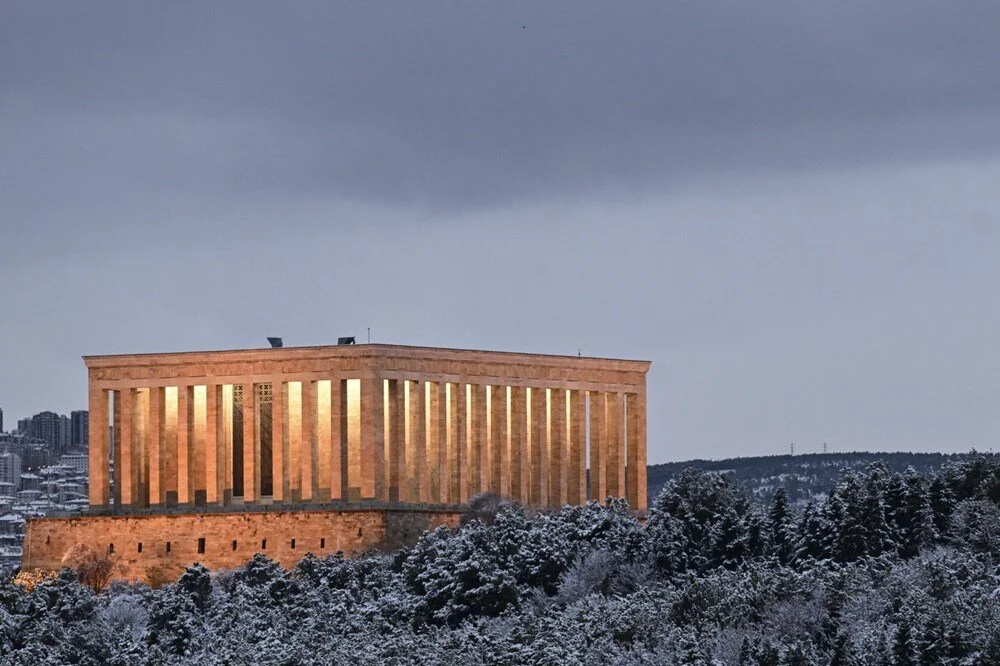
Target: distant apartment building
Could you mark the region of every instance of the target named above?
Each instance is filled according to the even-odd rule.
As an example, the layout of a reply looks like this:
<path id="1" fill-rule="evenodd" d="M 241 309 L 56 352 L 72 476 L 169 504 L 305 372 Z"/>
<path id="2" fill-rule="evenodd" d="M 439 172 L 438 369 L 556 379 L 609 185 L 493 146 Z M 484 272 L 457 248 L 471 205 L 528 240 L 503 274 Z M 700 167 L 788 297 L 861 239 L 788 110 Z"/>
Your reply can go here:
<path id="1" fill-rule="evenodd" d="M 71 436 L 71 423 L 69 417 L 49 411 L 43 411 L 27 419 L 19 420 L 19 433 L 45 441 L 53 452 L 63 452 L 69 447 Z"/>
<path id="2" fill-rule="evenodd" d="M 0 433 L 6 432 L 4 431 L 3 416 L 3 410 L 4 409 L 0 408 Z"/>
<path id="3" fill-rule="evenodd" d="M 81 474 L 86 475 L 89 469 L 89 455 L 86 453 L 69 453 L 62 456 L 60 460 L 60 465 L 71 468 L 75 471 Z"/>
<path id="4" fill-rule="evenodd" d="M 71 412 L 70 419 L 71 423 L 70 446 L 77 447 L 87 448 L 89 440 L 89 412 L 86 410 L 77 410 Z"/>
<path id="5" fill-rule="evenodd" d="M 0 483 L 13 484 L 16 486 L 19 482 L 23 470 L 22 459 L 18 453 L 10 452 L 0 454 Z"/>

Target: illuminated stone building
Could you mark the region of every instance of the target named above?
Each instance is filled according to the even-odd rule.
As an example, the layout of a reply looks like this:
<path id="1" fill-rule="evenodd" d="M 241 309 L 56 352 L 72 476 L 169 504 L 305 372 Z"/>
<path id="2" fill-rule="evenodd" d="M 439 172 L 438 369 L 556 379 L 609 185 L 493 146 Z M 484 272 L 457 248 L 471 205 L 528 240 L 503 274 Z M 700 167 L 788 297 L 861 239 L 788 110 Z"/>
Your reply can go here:
<path id="1" fill-rule="evenodd" d="M 650 362 L 373 344 L 85 357 L 89 378 L 89 416 L 95 425 L 112 423 L 118 445 L 112 446 L 105 427 L 90 427 L 90 522 L 109 516 L 134 516 L 132 538 L 180 542 L 185 535 L 170 536 L 170 522 L 156 522 L 158 533 L 140 534 L 139 517 L 190 517 L 238 522 L 233 516 L 281 515 L 301 526 L 302 512 L 399 511 L 456 512 L 472 496 L 486 491 L 536 507 L 584 503 L 588 498 L 625 497 L 636 511 L 646 509 L 646 375 Z M 282 532 L 271 538 L 300 552 L 279 554 L 285 561 L 316 548 Z M 228 529 L 225 541 L 235 552 L 240 550 L 236 533 Z M 370 539 L 347 545 L 331 537 L 329 547 L 344 546 L 371 546 Z M 385 540 L 392 525 L 383 522 L 379 538 Z M 196 555 L 208 553 L 202 536 Z M 61 546 L 70 537 L 59 533 Z"/>

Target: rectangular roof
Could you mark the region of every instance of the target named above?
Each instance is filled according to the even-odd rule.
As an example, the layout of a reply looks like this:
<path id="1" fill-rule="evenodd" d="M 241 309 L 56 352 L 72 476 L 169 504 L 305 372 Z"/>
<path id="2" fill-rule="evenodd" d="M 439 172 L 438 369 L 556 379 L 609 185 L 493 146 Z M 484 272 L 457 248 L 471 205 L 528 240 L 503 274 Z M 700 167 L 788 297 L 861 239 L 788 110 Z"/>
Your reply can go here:
<path id="1" fill-rule="evenodd" d="M 101 355 L 88 355 L 83 357 L 87 368 L 113 367 L 125 365 L 156 365 L 160 363 L 195 362 L 210 356 L 219 361 L 232 360 L 291 360 L 315 358 L 368 358 L 372 357 L 421 358 L 448 360 L 493 360 L 502 362 L 567 365 L 574 365 L 578 367 L 609 368 L 646 372 L 651 365 L 651 361 L 641 360 L 517 352 L 429 347 L 373 343 L 371 344 L 308 346 L 271 348 L 267 347 L 247 349 Z"/>

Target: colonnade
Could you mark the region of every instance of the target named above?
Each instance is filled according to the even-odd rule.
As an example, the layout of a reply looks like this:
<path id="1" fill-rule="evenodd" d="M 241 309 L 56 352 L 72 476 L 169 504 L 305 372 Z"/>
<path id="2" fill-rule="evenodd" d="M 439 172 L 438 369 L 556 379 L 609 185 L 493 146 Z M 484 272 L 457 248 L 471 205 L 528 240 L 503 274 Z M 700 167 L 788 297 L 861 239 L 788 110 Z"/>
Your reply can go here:
<path id="1" fill-rule="evenodd" d="M 277 376 L 227 377 L 224 384 L 190 378 L 171 385 L 142 385 L 107 388 L 90 383 L 90 502 L 96 506 L 143 507 L 376 501 L 459 505 L 478 493 L 490 492 L 534 506 L 555 506 L 625 496 L 633 509 L 646 509 L 646 387 L 603 386 L 478 383 L 384 373 L 357 377 Z M 110 443 L 102 423 L 113 423 L 114 443 Z"/>

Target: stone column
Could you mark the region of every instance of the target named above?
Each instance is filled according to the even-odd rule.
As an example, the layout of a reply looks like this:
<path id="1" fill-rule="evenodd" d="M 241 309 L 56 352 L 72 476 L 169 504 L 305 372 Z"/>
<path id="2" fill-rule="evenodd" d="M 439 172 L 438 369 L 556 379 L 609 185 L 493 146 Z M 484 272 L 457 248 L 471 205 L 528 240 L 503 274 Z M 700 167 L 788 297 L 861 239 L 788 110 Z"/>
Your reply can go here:
<path id="1" fill-rule="evenodd" d="M 138 475 L 138 484 L 136 488 L 136 506 L 141 507 L 149 507 L 149 452 L 147 446 L 149 427 L 149 388 L 143 388 L 135 390 L 135 405 L 136 409 L 135 428 L 135 442 L 134 451 Z"/>
<path id="2" fill-rule="evenodd" d="M 607 416 L 608 402 L 608 394 L 603 391 L 589 391 L 590 413 L 590 498 L 599 502 L 604 503 L 608 495 L 607 478 L 608 450 Z"/>
<path id="3" fill-rule="evenodd" d="M 503 497 L 510 497 L 510 459 L 508 433 L 507 387 L 502 385 L 493 385 L 490 389 L 490 456 L 489 467 L 490 471 L 489 490 Z"/>
<path id="4" fill-rule="evenodd" d="M 89 410 L 91 426 L 89 430 L 89 502 L 92 507 L 107 507 L 110 499 L 110 490 L 109 469 L 110 465 L 109 450 L 109 409 L 108 392 L 103 389 L 96 388 L 91 385 L 89 389 Z"/>
<path id="5" fill-rule="evenodd" d="M 288 470 L 289 488 L 285 499 L 294 502 L 300 502 L 302 494 L 302 382 L 289 382 L 287 386 L 286 415 L 286 426 L 288 433 L 289 448 L 288 459 Z"/>
<path id="6" fill-rule="evenodd" d="M 549 506 L 561 506 L 565 504 L 566 499 L 568 443 L 567 407 L 566 390 L 562 388 L 551 389 L 550 396 L 550 441 L 549 454 Z"/>
<path id="7" fill-rule="evenodd" d="M 192 429 L 192 454 L 193 502 L 195 506 L 204 506 L 206 502 L 206 491 L 209 481 L 207 480 L 206 467 L 207 458 L 206 453 L 206 439 L 207 418 L 206 407 L 208 387 L 199 386 L 192 388 L 192 412 L 193 416 Z"/>
<path id="8" fill-rule="evenodd" d="M 427 409 L 426 413 L 427 431 L 426 454 L 427 458 L 429 497 L 431 502 L 438 503 L 448 500 L 443 499 L 442 490 L 442 478 L 443 461 L 441 453 L 444 440 L 441 436 L 442 424 L 446 424 L 446 420 L 442 418 L 442 406 L 444 402 L 440 397 L 441 385 L 437 382 L 426 382 L 427 398 Z"/>
<path id="9" fill-rule="evenodd" d="M 450 384 L 448 397 L 449 403 L 449 426 L 448 433 L 449 465 L 451 469 L 451 488 L 449 493 L 452 503 L 466 503 L 469 498 L 467 457 L 468 453 L 467 408 L 467 391 L 465 382 Z"/>
<path id="10" fill-rule="evenodd" d="M 607 491 L 610 496 L 617 498 L 625 498 L 625 484 L 624 473 L 625 469 L 624 432 L 624 393 L 611 393 L 608 397 L 607 424 L 608 440 Z"/>
<path id="11" fill-rule="evenodd" d="M 332 385 L 334 381 L 324 381 L 316 382 L 317 394 L 316 419 L 317 445 L 316 472 L 317 484 L 313 499 L 318 502 L 329 502 L 331 498 L 331 455 L 332 451 L 331 406 Z"/>
<path id="12" fill-rule="evenodd" d="M 194 435 L 193 431 L 194 421 L 193 413 L 194 409 L 193 386 L 180 386 L 177 390 L 177 407 L 176 426 L 177 504 L 185 506 L 190 506 L 194 504 Z"/>
<path id="13" fill-rule="evenodd" d="M 161 386 L 149 388 L 149 427 L 147 433 L 147 447 L 149 462 L 149 506 L 162 506 L 165 502 L 164 471 L 165 397 L 165 387 Z"/>
<path id="14" fill-rule="evenodd" d="M 394 502 L 404 502 L 408 500 L 408 490 L 406 466 L 405 381 L 393 379 L 388 381 L 388 449 L 387 456 L 388 478 L 388 500 Z"/>
<path id="15" fill-rule="evenodd" d="M 385 434 L 384 430 L 383 379 L 377 376 L 361 378 L 361 401 L 360 476 L 356 486 L 352 483 L 352 487 L 356 487 L 359 498 L 363 500 L 387 500 L 387 495 L 383 471 L 384 467 Z"/>
<path id="16" fill-rule="evenodd" d="M 346 421 L 347 416 L 346 399 L 346 387 L 341 379 L 335 377 L 331 382 L 330 411 L 330 438 L 331 442 L 330 465 L 330 495 L 332 500 L 341 500 L 345 498 L 343 478 L 346 468 L 343 463 L 346 455 L 346 436 L 347 432 Z"/>
<path id="17" fill-rule="evenodd" d="M 178 432 L 177 428 L 178 422 L 178 403 L 179 387 L 169 386 L 164 389 L 165 402 L 164 421 L 164 440 L 163 447 L 164 475 L 162 480 L 165 504 L 172 507 L 177 506 L 178 472 L 177 450 L 178 442 Z"/>
<path id="18" fill-rule="evenodd" d="M 566 501 L 571 504 L 579 505 L 586 503 L 586 395 L 584 390 L 570 390 L 570 403 L 569 462 L 567 472 L 567 494 Z"/>
<path id="19" fill-rule="evenodd" d="M 530 465 L 528 407 L 528 393 L 526 388 L 512 385 L 510 399 L 511 406 L 510 425 L 510 497 L 526 504 L 529 500 Z"/>
<path id="20" fill-rule="evenodd" d="M 479 384 L 470 385 L 469 412 L 470 425 L 469 458 L 469 493 L 470 497 L 484 491 L 488 488 L 488 469 L 489 461 L 487 449 L 488 425 L 487 417 L 486 386 Z"/>
<path id="21" fill-rule="evenodd" d="M 257 409 L 257 384 L 247 381 L 243 385 L 243 498 L 244 504 L 255 504 L 259 498 L 260 478 L 259 469 L 259 441 L 257 437 L 258 428 L 256 415 Z"/>
<path id="22" fill-rule="evenodd" d="M 136 413 L 136 389 L 126 388 L 115 392 L 115 424 L 116 448 L 120 451 L 116 471 L 121 505 L 126 506 L 138 506 L 139 467 L 136 452 L 136 431 L 135 427 Z"/>
<path id="23" fill-rule="evenodd" d="M 288 406 L 288 385 L 277 376 L 272 378 L 272 432 L 271 436 L 272 444 L 272 503 L 283 503 L 289 499 L 289 445 L 287 412 Z"/>
<path id="24" fill-rule="evenodd" d="M 628 501 L 631 508 L 635 510 L 643 511 L 647 509 L 646 444 L 646 408 L 645 391 L 627 395 L 627 469 L 626 486 Z"/>
<path id="25" fill-rule="evenodd" d="M 120 391 L 108 390 L 108 397 L 112 428 L 112 434 L 109 438 L 109 445 L 110 455 L 113 463 L 109 469 L 110 493 L 111 502 L 117 507 L 121 506 L 121 479 L 122 467 L 121 463 L 120 426 L 121 416 Z"/>
<path id="26" fill-rule="evenodd" d="M 428 502 L 430 497 L 427 470 L 425 397 L 423 389 L 424 384 L 418 381 L 407 381 L 407 441 L 406 445 L 407 461 L 407 472 L 409 479 L 409 502 Z"/>
<path id="27" fill-rule="evenodd" d="M 531 387 L 530 392 L 530 419 L 531 423 L 530 436 L 531 463 L 529 503 L 533 506 L 541 507 L 546 505 L 548 500 L 548 468 L 549 464 L 548 447 L 548 421 L 547 392 L 545 388 Z"/>
<path id="28" fill-rule="evenodd" d="M 301 500 L 307 502 L 314 501 L 317 484 L 317 442 L 316 421 L 317 399 L 315 381 L 301 381 L 301 475 Z"/>
<path id="29" fill-rule="evenodd" d="M 221 407 L 222 399 L 222 385 L 208 384 L 206 389 L 205 446 L 206 461 L 205 465 L 206 487 L 206 503 L 210 505 L 221 504 L 223 499 L 225 471 L 225 454 L 223 450 L 223 439 L 224 428 L 222 423 L 224 411 Z"/>

